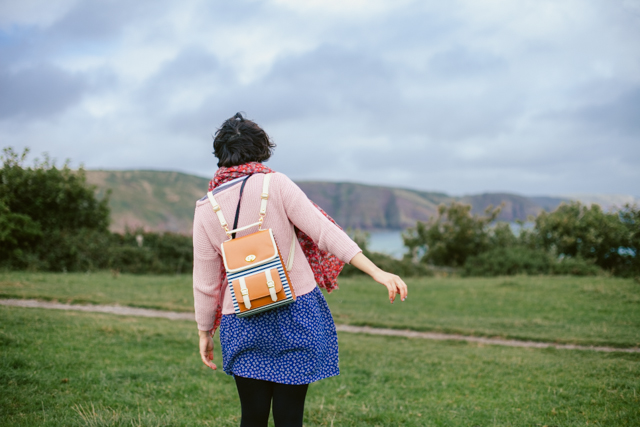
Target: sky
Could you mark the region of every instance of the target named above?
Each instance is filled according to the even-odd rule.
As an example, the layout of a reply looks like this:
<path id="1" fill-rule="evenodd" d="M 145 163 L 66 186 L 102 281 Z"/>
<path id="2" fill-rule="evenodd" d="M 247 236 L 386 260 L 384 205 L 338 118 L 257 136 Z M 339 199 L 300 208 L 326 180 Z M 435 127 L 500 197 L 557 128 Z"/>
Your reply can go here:
<path id="1" fill-rule="evenodd" d="M 21 151 L 28 146 L 34 157 L 46 152 L 59 161 L 91 169 L 139 169 L 174 170 L 209 177 L 217 170 L 211 138 L 223 121 L 240 110 L 266 130 L 278 147 L 267 165 L 297 180 L 328 180 L 390 185 L 460 195 L 487 192 L 508 192 L 526 195 L 625 194 L 640 196 L 640 0 L 452 0 L 448 1 L 368 0 L 233 0 L 106 0 L 0 0 L 0 145 Z"/>

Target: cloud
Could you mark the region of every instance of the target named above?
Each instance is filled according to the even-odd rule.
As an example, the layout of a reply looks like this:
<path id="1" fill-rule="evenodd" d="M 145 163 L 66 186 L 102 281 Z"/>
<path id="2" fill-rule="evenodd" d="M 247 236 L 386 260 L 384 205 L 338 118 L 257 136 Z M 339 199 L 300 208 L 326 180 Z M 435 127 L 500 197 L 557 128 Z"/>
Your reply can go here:
<path id="1" fill-rule="evenodd" d="M 510 191 L 527 194 L 591 193 L 595 192 L 636 193 L 640 172 L 640 114 L 640 18 L 633 2 L 527 0 L 517 3 L 488 0 L 456 0 L 452 2 L 386 1 L 367 2 L 359 0 L 298 2 L 289 0 L 220 2 L 189 0 L 183 2 L 114 0 L 102 2 L 78 1 L 40 5 L 41 13 L 29 14 L 21 7 L 0 5 L 0 139 L 85 163 L 87 167 L 175 169 L 206 175 L 213 174 L 215 162 L 211 155 L 211 135 L 223 120 L 242 110 L 264 127 L 279 146 L 269 164 L 297 179 L 348 180 L 454 192 Z M 37 136 L 47 134 L 46 146 Z"/>
<path id="2" fill-rule="evenodd" d="M 481 75 L 494 74 L 505 69 L 508 65 L 505 59 L 490 52 L 474 52 L 463 46 L 455 46 L 442 52 L 438 52 L 431 57 L 429 61 L 429 68 L 436 74 L 443 78 L 449 79 L 458 77 L 463 78 Z"/>
<path id="3" fill-rule="evenodd" d="M 637 138 L 640 134 L 640 87 L 630 88 L 622 93 L 614 100 L 605 104 L 586 106 L 571 114 L 579 123 L 592 129 L 609 134 L 614 137 L 619 136 L 628 136 Z"/>
<path id="4" fill-rule="evenodd" d="M 158 0 L 140 0 L 136 1 L 118 0 L 96 1 L 79 1 L 72 7 L 59 19 L 48 28 L 49 33 L 64 37 L 72 43 L 82 43 L 91 40 L 113 40 L 122 36 L 123 31 L 130 27 L 134 27 L 142 23 L 148 25 L 165 18 L 167 12 L 171 12 L 168 1 Z"/>
<path id="5" fill-rule="evenodd" d="M 40 119 L 59 114 L 79 101 L 87 87 L 87 80 L 82 76 L 69 73 L 51 64 L 43 63 L 13 72 L 6 70 L 0 70 L 0 109 L 0 120 L 17 119 L 21 120 L 28 119 Z"/>
<path id="6" fill-rule="evenodd" d="M 54 2 L 47 0 L 22 0 L 18 2 L 9 2 L 11 1 L 0 2 L 0 30 L 17 26 L 36 27 L 46 27 L 59 20 L 78 0 L 58 0 Z"/>

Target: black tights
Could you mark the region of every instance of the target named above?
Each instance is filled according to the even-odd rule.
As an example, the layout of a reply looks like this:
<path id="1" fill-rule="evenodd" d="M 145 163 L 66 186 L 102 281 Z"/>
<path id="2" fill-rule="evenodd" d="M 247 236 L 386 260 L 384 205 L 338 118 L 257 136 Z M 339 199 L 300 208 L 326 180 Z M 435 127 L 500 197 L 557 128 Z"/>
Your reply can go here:
<path id="1" fill-rule="evenodd" d="M 234 376 L 241 403 L 242 415 L 240 427 L 267 427 L 269 415 L 273 401 L 273 419 L 276 427 L 302 427 L 305 398 L 309 384 L 297 385 L 282 384 L 266 381 Z"/>

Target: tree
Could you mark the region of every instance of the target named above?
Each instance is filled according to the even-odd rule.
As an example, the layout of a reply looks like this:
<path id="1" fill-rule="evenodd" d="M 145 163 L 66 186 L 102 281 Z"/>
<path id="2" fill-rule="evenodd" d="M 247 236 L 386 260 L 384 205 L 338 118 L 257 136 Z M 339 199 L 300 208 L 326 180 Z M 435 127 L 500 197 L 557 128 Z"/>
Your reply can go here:
<path id="1" fill-rule="evenodd" d="M 59 169 L 47 155 L 41 163 L 37 158 L 31 168 L 23 166 L 29 151 L 25 149 L 21 155 L 9 147 L 4 149 L 1 157 L 3 165 L 0 171 L 0 242 L 2 242 L 2 262 L 5 266 L 22 268 L 29 267 L 60 271 L 83 268 L 77 261 L 82 258 L 78 250 L 79 238 L 88 244 L 108 237 L 109 211 L 107 198 L 98 201 L 94 196 L 95 188 L 87 184 L 83 167 L 76 171 L 71 170 L 67 162 Z M 98 252 L 104 248 L 94 248 Z"/>
<path id="2" fill-rule="evenodd" d="M 620 212 L 620 220 L 624 225 L 628 232 L 628 245 L 621 251 L 627 255 L 630 272 L 636 276 L 640 275 L 640 208 L 627 204 L 623 208 Z"/>
<path id="3" fill-rule="evenodd" d="M 632 239 L 633 231 L 638 229 L 637 211 L 630 208 L 621 212 L 604 212 L 599 205 L 584 206 L 577 201 L 570 204 L 563 204 L 551 213 L 543 212 L 535 219 L 535 231 L 540 245 L 545 249 L 562 257 L 580 257 L 586 260 L 591 260 L 597 265 L 604 269 L 619 274 L 627 270 L 634 261 L 635 253 L 629 253 L 626 249 L 633 247 Z"/>
<path id="4" fill-rule="evenodd" d="M 460 267 L 464 265 L 468 257 L 479 254 L 489 249 L 493 233 L 490 229 L 490 225 L 497 217 L 502 207 L 494 208 L 490 206 L 485 210 L 485 216 L 472 215 L 470 205 L 453 202 L 449 206 L 443 205 L 438 206 L 438 217 L 430 219 L 427 223 L 418 222 L 414 228 L 409 228 L 403 236 L 404 244 L 409 248 L 410 256 L 418 257 L 421 262 L 441 266 Z M 506 231 L 503 226 L 495 234 L 497 241 L 509 240 Z"/>
<path id="5" fill-rule="evenodd" d="M 0 259 L 5 261 L 4 264 L 9 264 L 9 260 L 20 260 L 25 259 L 27 252 L 42 238 L 42 231 L 39 224 L 26 215 L 13 213 L 10 210 L 2 200 L 0 200 Z"/>

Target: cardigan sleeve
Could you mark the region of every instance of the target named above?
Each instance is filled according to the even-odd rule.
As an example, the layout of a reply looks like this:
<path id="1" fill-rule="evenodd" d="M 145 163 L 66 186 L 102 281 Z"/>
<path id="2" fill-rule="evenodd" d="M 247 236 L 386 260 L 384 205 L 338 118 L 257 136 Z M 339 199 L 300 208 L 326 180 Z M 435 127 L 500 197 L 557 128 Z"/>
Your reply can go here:
<path id="1" fill-rule="evenodd" d="M 204 228 L 202 215 L 204 211 L 196 208 L 194 219 L 193 238 L 194 259 L 193 268 L 193 284 L 195 317 L 199 330 L 208 331 L 213 330 L 216 312 L 220 304 L 223 275 L 222 262 L 220 254 L 215 250 Z"/>
<path id="2" fill-rule="evenodd" d="M 345 263 L 349 263 L 353 257 L 362 251 L 354 241 L 341 229 L 318 210 L 298 186 L 284 174 L 277 173 L 280 193 L 286 213 L 289 219 L 295 226 L 306 234 L 322 249 L 334 255 Z"/>

